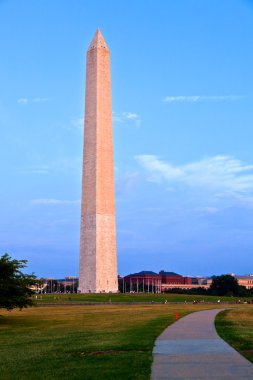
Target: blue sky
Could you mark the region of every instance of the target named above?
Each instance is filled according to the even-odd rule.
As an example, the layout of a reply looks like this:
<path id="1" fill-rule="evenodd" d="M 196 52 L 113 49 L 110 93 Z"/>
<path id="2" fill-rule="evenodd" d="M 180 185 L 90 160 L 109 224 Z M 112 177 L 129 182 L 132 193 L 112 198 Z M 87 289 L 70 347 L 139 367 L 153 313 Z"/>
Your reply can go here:
<path id="1" fill-rule="evenodd" d="M 111 52 L 111 65 L 113 104 L 118 253 L 119 273 L 124 274 L 141 270 L 169 270 L 188 275 L 207 275 L 232 272 L 240 274 L 253 273 L 253 92 L 253 1 L 245 0 L 110 1 L 52 0 L 0 0 L 0 143 L 1 184 L 0 189 L 0 253 L 9 252 L 13 257 L 29 259 L 29 269 L 38 275 L 59 277 L 78 274 L 79 237 L 86 49 L 99 25 Z"/>

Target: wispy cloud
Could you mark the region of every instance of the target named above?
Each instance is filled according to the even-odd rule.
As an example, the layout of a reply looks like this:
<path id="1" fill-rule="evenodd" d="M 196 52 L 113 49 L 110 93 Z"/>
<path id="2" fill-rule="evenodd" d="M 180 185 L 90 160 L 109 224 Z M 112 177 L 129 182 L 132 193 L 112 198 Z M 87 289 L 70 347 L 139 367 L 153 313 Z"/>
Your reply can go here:
<path id="1" fill-rule="evenodd" d="M 204 207 L 203 207 L 195 210 L 201 214 L 215 214 L 219 212 L 220 211 L 219 208 L 215 207 L 210 207 L 208 206 Z"/>
<path id="2" fill-rule="evenodd" d="M 43 98 L 38 97 L 36 98 L 31 99 L 32 102 L 37 103 L 43 103 L 49 101 L 49 98 L 43 97 L 45 98 L 41 97 Z"/>
<path id="3" fill-rule="evenodd" d="M 70 121 L 70 127 L 67 128 L 67 129 L 83 131 L 84 127 L 84 118 L 82 117 L 78 117 L 76 118 L 72 118 Z"/>
<path id="4" fill-rule="evenodd" d="M 49 220 L 40 222 L 41 225 L 47 227 L 52 228 L 60 226 L 61 227 L 66 225 L 70 225 L 74 222 L 70 219 L 51 219 Z"/>
<path id="5" fill-rule="evenodd" d="M 57 172 L 80 172 L 80 176 L 81 174 L 82 157 L 59 157 L 53 161 L 46 164 L 30 165 L 20 171 L 21 173 L 26 174 L 47 174 Z"/>
<path id="6" fill-rule="evenodd" d="M 139 175 L 140 174 L 136 171 L 128 171 L 121 173 L 122 172 L 118 173 L 117 172 L 116 170 L 116 191 L 117 195 L 121 195 L 122 194 L 131 191 L 138 179 Z"/>
<path id="7" fill-rule="evenodd" d="M 28 103 L 28 99 L 26 98 L 20 98 L 16 101 L 20 104 L 26 105 Z"/>
<path id="8" fill-rule="evenodd" d="M 119 113 L 113 112 L 113 123 L 128 123 L 128 124 L 133 126 L 138 127 L 141 125 L 141 120 L 140 116 L 136 113 L 130 112 L 123 112 Z M 69 124 L 67 127 L 63 127 L 66 129 L 71 130 L 83 131 L 84 127 L 84 118 L 82 117 L 76 117 L 71 119 Z"/>
<path id="9" fill-rule="evenodd" d="M 214 96 L 207 96 L 195 95 L 193 96 L 166 96 L 163 100 L 164 102 L 171 103 L 176 102 L 181 103 L 185 102 L 186 103 L 193 103 L 209 101 L 214 102 L 218 102 L 233 101 L 240 100 L 244 98 L 244 96 L 238 95 L 234 95 Z"/>
<path id="10" fill-rule="evenodd" d="M 249 203 L 253 201 L 253 165 L 249 165 L 237 159 L 230 156 L 215 156 L 198 161 L 177 166 L 165 161 L 154 155 L 139 155 L 134 158 L 149 172 L 148 180 L 155 182 L 164 182 L 170 186 L 181 184 L 188 188 L 203 189 L 210 194 L 210 191 L 217 199 L 225 198 L 232 198 Z"/>
<path id="11" fill-rule="evenodd" d="M 131 112 L 127 112 L 117 113 L 113 112 L 113 122 L 116 123 L 125 123 L 129 122 L 133 125 L 137 127 L 140 127 L 141 123 L 141 119 L 139 115 L 136 113 Z"/>
<path id="12" fill-rule="evenodd" d="M 29 103 L 43 103 L 49 101 L 49 98 L 44 97 L 40 97 L 30 98 L 32 99 L 27 98 L 23 97 L 25 98 L 19 98 L 17 101 L 19 104 L 26 105 Z"/>
<path id="13" fill-rule="evenodd" d="M 69 119 L 67 123 L 63 125 L 62 126 L 63 129 L 73 132 L 77 132 L 79 133 L 84 131 L 84 118 L 82 117 L 74 117 L 70 119 Z"/>
<path id="14" fill-rule="evenodd" d="M 50 170 L 50 166 L 48 165 L 32 165 L 22 170 L 21 172 L 27 174 L 48 174 Z"/>
<path id="15" fill-rule="evenodd" d="M 127 112 L 123 112 L 122 114 L 126 119 L 135 120 L 139 119 L 139 116 L 135 113 Z"/>
<path id="16" fill-rule="evenodd" d="M 38 199 L 33 199 L 29 202 L 33 205 L 65 205 L 80 204 L 80 200 L 63 200 L 51 198 L 40 198 Z"/>
<path id="17" fill-rule="evenodd" d="M 71 171 L 72 173 L 77 171 L 81 173 L 82 161 L 82 157 L 80 156 L 77 156 L 73 157 L 60 157 L 55 160 L 51 165 L 52 171 Z"/>

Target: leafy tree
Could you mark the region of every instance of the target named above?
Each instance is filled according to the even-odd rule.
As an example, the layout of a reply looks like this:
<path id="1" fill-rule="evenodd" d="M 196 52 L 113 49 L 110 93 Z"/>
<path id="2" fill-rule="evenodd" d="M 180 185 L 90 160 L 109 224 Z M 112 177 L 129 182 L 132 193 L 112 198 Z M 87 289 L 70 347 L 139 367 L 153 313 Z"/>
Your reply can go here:
<path id="1" fill-rule="evenodd" d="M 236 278 L 230 275 L 222 275 L 218 276 L 214 276 L 212 280 L 212 283 L 209 290 L 210 294 L 221 296 L 238 296 L 240 293 L 240 287 Z"/>
<path id="2" fill-rule="evenodd" d="M 20 269 L 25 268 L 26 266 L 27 260 L 18 260 L 12 259 L 8 254 L 4 254 L 4 255 L 0 257 L 0 308 L 5 308 L 8 310 L 15 308 L 19 308 L 21 309 L 25 307 L 32 306 L 33 302 L 30 297 L 34 292 L 30 287 L 35 284 L 36 276 L 22 273 Z"/>

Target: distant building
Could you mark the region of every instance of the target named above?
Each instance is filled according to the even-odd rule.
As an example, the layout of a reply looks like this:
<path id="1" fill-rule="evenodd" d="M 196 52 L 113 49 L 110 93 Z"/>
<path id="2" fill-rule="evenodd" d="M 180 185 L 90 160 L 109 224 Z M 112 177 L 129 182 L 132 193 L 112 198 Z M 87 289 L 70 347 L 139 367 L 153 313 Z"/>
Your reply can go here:
<path id="1" fill-rule="evenodd" d="M 230 274 L 237 279 L 239 285 L 246 287 L 248 289 L 252 289 L 253 287 L 253 274 L 245 275 L 240 275 Z"/>
<path id="2" fill-rule="evenodd" d="M 161 275 L 156 273 L 152 271 L 141 271 L 141 272 L 130 274 L 124 277 L 123 293 L 124 292 L 128 291 L 133 292 L 138 292 L 157 293 L 161 293 L 162 277 Z"/>
<path id="3" fill-rule="evenodd" d="M 185 277 L 179 274 L 173 272 L 169 272 L 161 271 L 159 273 L 162 277 L 162 286 L 161 284 L 162 291 L 168 291 L 171 289 L 192 289 L 201 287 L 204 288 L 208 288 L 207 283 L 205 278 L 205 282 L 203 278 L 202 277 L 201 281 L 197 278 L 188 277 L 190 276 Z"/>
<path id="4" fill-rule="evenodd" d="M 208 278 L 206 277 L 202 277 L 199 276 L 195 277 L 191 277 L 192 284 L 197 285 L 207 285 Z M 211 280 L 212 282 L 212 279 Z"/>
<path id="5" fill-rule="evenodd" d="M 183 276 L 177 273 L 162 270 L 158 273 L 151 271 L 142 271 L 124 276 L 118 276 L 118 281 L 120 292 L 127 293 L 125 292 L 148 293 L 159 293 L 169 291 L 172 289 L 195 289 L 199 288 L 208 289 L 212 283 L 212 277 L 197 277 Z M 67 276 L 62 279 L 46 278 L 42 279 L 44 283 L 34 287 L 35 292 L 56 293 L 75 293 L 78 285 L 78 277 L 74 276 Z M 247 288 L 248 289 L 253 289 L 253 274 L 243 275 L 230 274 L 238 280 L 238 284 Z"/>
<path id="6" fill-rule="evenodd" d="M 160 274 L 162 278 L 162 283 L 163 285 L 172 284 L 184 284 L 184 278 L 183 276 L 173 272 L 166 272 L 162 270 L 162 271 L 159 272 L 159 276 Z"/>
<path id="7" fill-rule="evenodd" d="M 62 279 L 46 278 L 43 279 L 44 284 L 43 291 L 45 293 L 62 293 L 66 292 L 75 293 L 77 289 L 78 281 L 78 277 L 76 276 L 67 276 Z"/>
<path id="8" fill-rule="evenodd" d="M 192 289 L 200 287 L 204 288 L 208 288 L 207 283 L 192 282 L 192 278 L 188 276 L 186 277 L 183 276 L 174 272 L 167 272 L 163 270 L 158 273 L 151 271 L 143 271 L 125 276 L 119 278 L 119 288 L 124 292 L 140 292 L 155 293 L 159 293 L 173 289 L 177 288 L 182 289 Z"/>

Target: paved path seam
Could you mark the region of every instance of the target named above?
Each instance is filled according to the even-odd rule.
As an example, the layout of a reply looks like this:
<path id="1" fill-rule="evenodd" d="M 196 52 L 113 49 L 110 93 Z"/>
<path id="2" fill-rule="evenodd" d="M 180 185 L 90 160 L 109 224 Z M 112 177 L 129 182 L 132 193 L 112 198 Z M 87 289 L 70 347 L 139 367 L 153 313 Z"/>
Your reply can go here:
<path id="1" fill-rule="evenodd" d="M 154 380 L 235 380 L 253 380 L 253 365 L 223 340 L 218 335 L 215 328 L 214 321 L 217 314 L 222 310 L 220 309 L 195 312 L 179 320 L 169 327 L 157 338 L 153 351 L 153 359 L 151 379 Z"/>

